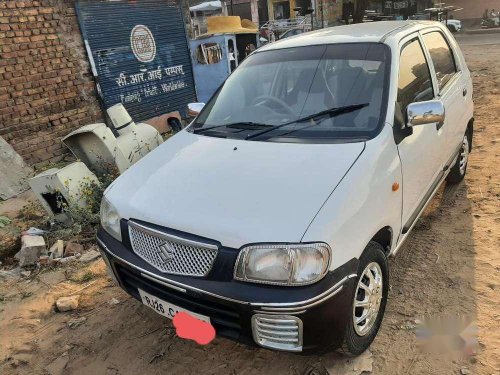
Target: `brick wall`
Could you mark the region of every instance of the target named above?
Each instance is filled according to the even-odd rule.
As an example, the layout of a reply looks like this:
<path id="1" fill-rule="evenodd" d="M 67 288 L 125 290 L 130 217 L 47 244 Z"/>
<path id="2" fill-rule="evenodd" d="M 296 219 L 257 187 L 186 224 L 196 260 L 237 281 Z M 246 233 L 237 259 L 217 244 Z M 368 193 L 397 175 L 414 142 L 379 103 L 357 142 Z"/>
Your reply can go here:
<path id="1" fill-rule="evenodd" d="M 35 166 L 61 160 L 67 151 L 60 139 L 71 131 L 83 125 L 99 121 L 101 114 L 95 91 L 94 83 L 77 21 L 73 0 L 54 0 L 26 1 L 0 0 L 0 133 L 24 159 L 29 164 Z"/>

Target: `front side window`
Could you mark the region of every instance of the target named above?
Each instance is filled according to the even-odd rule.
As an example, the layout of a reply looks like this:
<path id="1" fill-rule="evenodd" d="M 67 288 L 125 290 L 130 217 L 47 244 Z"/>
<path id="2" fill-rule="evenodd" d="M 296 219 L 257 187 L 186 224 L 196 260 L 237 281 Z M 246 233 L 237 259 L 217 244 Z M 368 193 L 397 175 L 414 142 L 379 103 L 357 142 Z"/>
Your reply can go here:
<path id="1" fill-rule="evenodd" d="M 434 94 L 430 70 L 421 45 L 417 38 L 406 45 L 401 52 L 400 63 L 398 91 L 398 103 L 404 114 L 408 105 L 415 102 L 420 102 L 434 99 Z"/>
<path id="2" fill-rule="evenodd" d="M 449 46 L 442 33 L 436 31 L 427 34 L 423 36 L 424 41 L 430 53 L 432 61 L 433 62 L 439 84 L 440 90 L 444 88 L 457 71 L 457 69 L 453 54 Z"/>
<path id="3" fill-rule="evenodd" d="M 207 104 L 189 131 L 217 137 L 284 142 L 295 142 L 301 140 L 320 143 L 358 140 L 373 137 L 385 120 L 386 102 L 390 64 L 390 49 L 385 45 L 374 42 L 300 47 L 259 52 L 248 57 L 228 79 Z"/>

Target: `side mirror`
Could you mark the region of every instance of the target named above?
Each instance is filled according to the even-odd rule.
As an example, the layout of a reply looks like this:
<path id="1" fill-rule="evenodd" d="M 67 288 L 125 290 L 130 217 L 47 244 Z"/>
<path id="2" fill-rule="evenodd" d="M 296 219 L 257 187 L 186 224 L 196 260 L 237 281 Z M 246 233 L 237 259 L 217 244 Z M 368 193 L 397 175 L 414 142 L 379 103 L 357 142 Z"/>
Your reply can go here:
<path id="1" fill-rule="evenodd" d="M 445 120 L 445 109 L 444 105 L 441 101 L 437 100 L 430 100 L 432 101 L 419 102 L 410 104 L 407 108 L 407 126 L 411 127 L 428 124 L 437 124 L 439 127 L 443 125 Z"/>
<path id="2" fill-rule="evenodd" d="M 205 103 L 204 103 L 198 102 L 200 103 L 189 103 L 188 106 L 188 116 L 191 117 L 196 117 L 201 111 L 205 105 Z"/>

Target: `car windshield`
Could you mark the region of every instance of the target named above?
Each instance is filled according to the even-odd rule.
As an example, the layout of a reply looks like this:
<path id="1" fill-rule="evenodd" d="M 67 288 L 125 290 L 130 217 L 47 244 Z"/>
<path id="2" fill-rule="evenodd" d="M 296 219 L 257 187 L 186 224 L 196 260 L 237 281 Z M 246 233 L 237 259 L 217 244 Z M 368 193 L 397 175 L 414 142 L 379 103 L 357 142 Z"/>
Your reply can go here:
<path id="1" fill-rule="evenodd" d="M 326 142 L 362 140 L 372 138 L 384 122 L 390 60 L 388 47 L 379 43 L 351 43 L 290 48 L 253 53 L 241 64 L 210 100 L 192 125 L 190 131 L 210 136 L 228 138 L 290 142 L 303 140 L 309 142 Z"/>

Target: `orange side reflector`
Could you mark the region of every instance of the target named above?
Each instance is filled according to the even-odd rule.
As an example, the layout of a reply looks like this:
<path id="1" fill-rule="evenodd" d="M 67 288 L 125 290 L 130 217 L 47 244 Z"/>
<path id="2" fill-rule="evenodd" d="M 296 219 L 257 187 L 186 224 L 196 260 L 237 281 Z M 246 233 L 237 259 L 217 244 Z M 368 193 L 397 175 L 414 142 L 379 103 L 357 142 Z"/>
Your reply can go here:
<path id="1" fill-rule="evenodd" d="M 392 187 L 392 191 L 395 192 L 398 190 L 399 190 L 400 185 L 398 185 L 400 184 L 396 182 L 394 183 L 393 183 Z"/>

